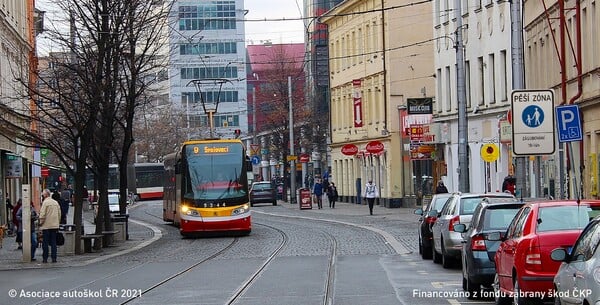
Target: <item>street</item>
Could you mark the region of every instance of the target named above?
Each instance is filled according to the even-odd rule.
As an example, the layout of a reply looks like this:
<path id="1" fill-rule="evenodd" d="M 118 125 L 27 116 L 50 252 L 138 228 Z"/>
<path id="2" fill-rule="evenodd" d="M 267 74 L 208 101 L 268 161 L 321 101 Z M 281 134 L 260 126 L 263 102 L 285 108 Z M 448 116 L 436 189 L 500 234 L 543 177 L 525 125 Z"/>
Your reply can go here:
<path id="1" fill-rule="evenodd" d="M 182 239 L 177 228 L 163 222 L 161 201 L 141 202 L 130 211 L 132 219 L 160 229 L 162 237 L 144 248 L 82 266 L 63 266 L 1 271 L 0 304 L 492 304 L 492 299 L 468 300 L 463 296 L 459 266 L 448 270 L 429 261 L 422 261 L 416 250 L 416 223 L 418 218 L 409 208 L 391 209 L 376 207 L 374 216 L 368 216 L 368 207 L 338 202 L 336 209 L 310 210 L 298 210 L 297 206 L 281 202 L 278 206 L 263 205 L 253 207 L 253 231 L 246 237 L 217 237 Z"/>

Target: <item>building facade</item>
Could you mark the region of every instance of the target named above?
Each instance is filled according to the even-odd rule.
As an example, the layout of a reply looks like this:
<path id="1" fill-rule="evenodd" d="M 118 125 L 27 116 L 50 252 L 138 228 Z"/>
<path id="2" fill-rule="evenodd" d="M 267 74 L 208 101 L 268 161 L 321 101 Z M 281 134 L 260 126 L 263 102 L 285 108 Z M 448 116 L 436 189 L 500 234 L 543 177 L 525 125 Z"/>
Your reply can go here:
<path id="1" fill-rule="evenodd" d="M 554 196 L 564 198 L 598 198 L 600 162 L 598 156 L 600 152 L 600 30 L 600 5 L 595 0 L 567 1 L 524 1 L 524 30 L 525 76 L 527 88 L 550 89 L 554 91 L 555 104 L 575 104 L 579 106 L 582 121 L 583 141 L 572 142 L 561 147 L 568 155 L 560 157 L 558 149 L 554 156 L 546 161 L 546 168 L 554 172 L 556 179 L 548 180 L 548 185 L 556 189 Z M 568 180 L 568 188 L 562 188 L 564 193 L 559 193 L 561 183 L 565 184 Z M 567 159 L 573 160 L 572 167 L 565 163 Z M 568 177 L 575 177 L 574 181 Z"/>
<path id="2" fill-rule="evenodd" d="M 169 64 L 170 98 L 172 105 L 184 113 L 189 138 L 206 137 L 233 137 L 237 129 L 244 135 L 248 134 L 246 87 L 245 43 L 244 14 L 244 0 L 178 0 L 173 4 L 169 22 L 171 30 L 169 34 L 170 58 Z M 213 112 L 214 133 L 209 131 L 211 124 L 208 113 Z"/>
<path id="3" fill-rule="evenodd" d="M 27 96 L 26 87 L 35 83 L 34 72 L 36 66 L 35 47 L 35 24 L 37 13 L 34 9 L 34 0 L 7 0 L 0 3 L 0 101 L 3 105 L 29 115 L 35 105 Z M 38 183 L 32 183 L 32 177 L 34 154 L 32 149 L 25 147 L 31 144 L 23 142 L 11 129 L 0 126 L 0 207 L 0 225 L 6 223 L 7 219 L 5 204 L 7 199 L 14 203 L 23 196 L 22 185 L 29 184 L 35 187 Z M 8 119 L 28 127 L 32 122 L 20 122 L 16 117 Z M 32 189 L 28 196 L 33 196 L 32 201 L 39 193 L 39 189 Z"/>
<path id="4" fill-rule="evenodd" d="M 323 15 L 319 20 L 328 26 L 329 36 L 329 49 L 331 132 L 331 178 L 336 184 L 343 199 L 352 202 L 361 202 L 364 186 L 370 179 L 379 186 L 380 203 L 392 207 L 415 204 L 418 196 L 412 177 L 413 164 L 409 156 L 409 143 L 405 140 L 403 122 L 408 99 L 432 97 L 434 93 L 434 80 L 431 5 L 427 3 L 401 7 L 409 2 L 399 0 L 391 1 L 370 0 L 366 1 L 344 1 Z"/>
<path id="5" fill-rule="evenodd" d="M 464 61 L 466 96 L 468 173 L 470 192 L 492 192 L 501 191 L 504 178 L 512 173 L 511 132 L 508 116 L 512 86 L 511 41 L 510 3 L 505 1 L 480 0 L 474 1 L 462 0 L 460 16 L 463 27 L 458 29 L 455 1 L 434 0 L 433 11 L 435 45 L 434 49 L 435 67 L 435 99 L 433 125 L 441 131 L 437 144 L 440 160 L 444 162 L 445 172 L 442 178 L 450 191 L 459 191 L 459 153 L 457 76 L 456 31 L 462 31 L 464 47 Z M 499 158 L 490 162 L 485 161 L 481 154 L 481 147 L 492 143 L 499 151 Z"/>

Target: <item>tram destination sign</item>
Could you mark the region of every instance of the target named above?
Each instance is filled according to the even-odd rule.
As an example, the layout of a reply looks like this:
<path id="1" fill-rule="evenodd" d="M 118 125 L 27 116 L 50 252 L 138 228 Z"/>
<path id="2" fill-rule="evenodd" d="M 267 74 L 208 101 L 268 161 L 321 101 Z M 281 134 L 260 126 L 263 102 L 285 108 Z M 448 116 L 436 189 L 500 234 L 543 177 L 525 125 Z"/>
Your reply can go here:
<path id="1" fill-rule="evenodd" d="M 511 95 L 511 101 L 513 117 L 512 140 L 513 153 L 516 155 L 546 155 L 553 154 L 555 150 L 555 142 L 554 95 L 552 90 L 514 90 Z"/>

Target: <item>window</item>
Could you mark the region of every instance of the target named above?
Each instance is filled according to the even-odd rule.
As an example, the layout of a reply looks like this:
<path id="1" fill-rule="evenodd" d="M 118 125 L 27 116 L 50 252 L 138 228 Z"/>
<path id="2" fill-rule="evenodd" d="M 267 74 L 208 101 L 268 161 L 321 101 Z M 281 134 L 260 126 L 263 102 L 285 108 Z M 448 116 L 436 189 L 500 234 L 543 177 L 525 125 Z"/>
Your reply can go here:
<path id="1" fill-rule="evenodd" d="M 495 64 L 495 56 L 493 53 L 488 55 L 488 60 L 489 90 L 489 103 L 493 105 L 496 101 L 495 94 L 496 96 L 496 85 Z"/>
<path id="2" fill-rule="evenodd" d="M 446 83 L 445 87 L 446 91 L 446 111 L 451 111 L 452 107 L 451 100 L 452 102 L 452 85 L 450 71 L 450 67 L 448 66 L 444 69 L 446 70 L 445 74 Z"/>
<path id="3" fill-rule="evenodd" d="M 202 3 L 192 6 L 180 6 L 178 15 L 179 19 L 179 30 L 211 30 L 236 29 L 236 18 L 235 1 L 224 0 L 220 1 L 214 0 L 206 3 Z"/>
<path id="4" fill-rule="evenodd" d="M 238 91 L 208 91 L 206 92 L 202 92 L 202 98 L 205 103 L 216 103 L 218 98 L 218 102 L 238 102 Z M 182 92 L 182 96 L 181 98 L 182 104 L 191 103 L 201 103 L 200 97 L 200 93 L 196 92 Z"/>
<path id="5" fill-rule="evenodd" d="M 600 242 L 600 222 L 594 222 L 595 225 L 591 225 L 584 230 L 581 234 L 573 248 L 571 255 L 572 259 L 576 261 L 582 261 L 589 260 L 594 254 L 597 249 Z"/>
<path id="6" fill-rule="evenodd" d="M 478 71 L 479 85 L 481 92 L 481 93 L 478 99 L 478 105 L 483 105 L 484 103 L 485 91 L 484 70 L 484 64 L 483 57 L 478 57 Z"/>
<path id="7" fill-rule="evenodd" d="M 237 78 L 237 67 L 210 67 L 206 68 L 180 68 L 181 75 L 181 79 L 199 79 L 222 78 Z"/>
<path id="8" fill-rule="evenodd" d="M 437 96 L 435 101 L 437 110 L 438 112 L 442 112 L 442 94 L 443 90 L 442 73 L 441 69 L 437 69 L 436 75 L 437 91 Z"/>
<path id="9" fill-rule="evenodd" d="M 471 96 L 472 98 L 471 92 L 471 88 L 470 81 L 471 83 L 470 70 L 470 63 L 469 61 L 465 61 L 465 72 L 466 100 L 466 107 L 469 108 L 471 107 Z"/>
<path id="10" fill-rule="evenodd" d="M 501 50 L 500 53 L 499 73 L 500 81 L 498 90 L 500 95 L 500 100 L 503 101 L 507 101 L 507 86 L 508 80 L 507 69 L 507 65 L 506 50 Z"/>
<path id="11" fill-rule="evenodd" d="M 180 44 L 180 55 L 192 55 L 215 54 L 237 54 L 237 44 L 234 42 L 220 42 L 218 43 L 196 43 Z"/>

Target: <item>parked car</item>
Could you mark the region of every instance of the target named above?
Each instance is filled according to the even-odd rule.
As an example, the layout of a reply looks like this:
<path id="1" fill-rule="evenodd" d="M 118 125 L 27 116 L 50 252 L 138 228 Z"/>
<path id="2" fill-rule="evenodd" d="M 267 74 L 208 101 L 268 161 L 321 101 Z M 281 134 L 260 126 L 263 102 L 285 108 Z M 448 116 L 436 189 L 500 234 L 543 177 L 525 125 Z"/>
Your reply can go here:
<path id="1" fill-rule="evenodd" d="M 468 297 L 473 298 L 481 297 L 480 288 L 490 289 L 494 279 L 495 271 L 494 256 L 501 241 L 490 241 L 487 237 L 488 233 L 493 232 L 506 230 L 514 217 L 524 203 L 520 202 L 514 202 L 511 197 L 508 202 L 500 202 L 492 203 L 485 197 L 474 211 L 470 225 L 462 224 L 454 224 L 454 231 L 462 234 L 464 240 L 461 254 L 462 270 L 462 285 L 464 290 L 469 292 Z"/>
<path id="2" fill-rule="evenodd" d="M 443 193 L 439 194 L 435 194 L 432 198 L 430 204 L 423 208 L 416 209 L 414 213 L 421 216 L 419 220 L 418 237 L 419 235 L 418 241 L 419 253 L 423 259 L 431 259 L 432 257 L 431 241 L 433 236 L 431 230 L 433 225 L 437 219 L 437 215 L 428 215 L 429 212 L 434 209 L 437 210 L 441 210 L 446 202 L 451 196 L 451 193 Z"/>
<path id="3" fill-rule="evenodd" d="M 254 182 L 251 187 L 250 192 L 250 202 L 252 207 L 257 203 L 270 203 L 274 206 L 277 206 L 276 191 L 270 181 L 262 181 L 260 182 Z"/>
<path id="4" fill-rule="evenodd" d="M 582 304 L 600 304 L 600 215 L 592 220 L 582 232 L 569 253 L 566 249 L 560 248 L 556 249 L 551 252 L 551 258 L 561 264 L 554 278 L 555 300 L 555 304 L 565 304 L 569 305 Z"/>
<path id="5" fill-rule="evenodd" d="M 428 215 L 433 216 L 439 216 L 432 228 L 432 254 L 434 263 L 442 263 L 444 268 L 450 268 L 452 261 L 458 261 L 461 255 L 462 245 L 462 234 L 454 231 L 454 225 L 462 223 L 468 226 L 471 220 L 474 211 L 477 206 L 484 198 L 488 198 L 489 202 L 503 202 L 512 201 L 517 202 L 517 200 L 511 193 L 453 193 L 444 206 L 441 211 L 435 210 L 431 210 Z"/>
<path id="6" fill-rule="evenodd" d="M 119 198 L 119 194 L 110 193 L 109 195 L 108 193 L 108 205 L 109 211 L 111 215 L 116 215 L 120 213 Z M 96 223 L 96 219 L 98 214 L 98 205 L 94 203 L 94 216 L 93 223 Z M 126 214 L 128 214 L 128 209 L 126 209 Z"/>
<path id="7" fill-rule="evenodd" d="M 568 249 L 574 244 L 583 229 L 600 210 L 600 200 L 577 201 L 573 200 L 560 200 L 558 201 L 543 201 L 526 203 L 519 211 L 507 229 L 504 237 L 500 232 L 488 233 L 488 240 L 498 240 L 502 241 L 495 256 L 496 273 L 493 286 L 497 304 L 509 304 L 513 298 L 516 305 L 551 297 L 554 291 L 553 280 L 561 263 L 551 259 L 550 252 L 558 248 Z"/>

